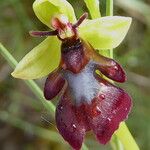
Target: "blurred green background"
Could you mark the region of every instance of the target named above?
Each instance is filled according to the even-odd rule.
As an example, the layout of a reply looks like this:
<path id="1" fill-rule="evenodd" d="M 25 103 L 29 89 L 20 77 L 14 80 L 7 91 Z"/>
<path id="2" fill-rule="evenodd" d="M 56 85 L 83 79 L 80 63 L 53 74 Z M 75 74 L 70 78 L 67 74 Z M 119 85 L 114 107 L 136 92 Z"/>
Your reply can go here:
<path id="1" fill-rule="evenodd" d="M 23 81 L 13 78 L 10 74 L 12 70 L 4 58 L 0 54 L 0 150 L 66 150 L 70 148 L 62 139 L 57 133 L 55 122 L 49 113 L 45 110 L 40 102 L 33 94 Z M 128 80 L 125 84 L 119 85 L 129 92 L 133 99 L 134 106 L 128 120 L 126 122 L 131 132 L 142 150 L 150 150 L 150 74 L 150 0 L 114 0 L 114 15 L 131 16 L 133 19 L 132 25 L 127 36 L 121 45 L 114 50 L 114 58 L 122 64 L 127 72 Z M 45 30 L 47 29 L 36 17 L 33 12 L 32 7 L 33 0 L 0 0 L 0 40 L 4 45 L 13 55 L 18 61 L 28 52 L 41 41 L 44 39 L 40 38 L 34 38 L 29 36 L 28 32 L 31 30 Z M 110 150 L 111 148 L 109 144 L 105 146 L 99 145 L 96 141 L 93 135 L 89 134 L 86 139 L 86 143 L 91 150 Z M 83 1 L 84 0 L 69 0 L 75 9 L 78 18 L 87 9 Z M 101 7 L 102 15 L 105 16 L 105 0 L 101 0 Z M 43 86 L 45 78 L 36 81 L 41 88 Z"/>

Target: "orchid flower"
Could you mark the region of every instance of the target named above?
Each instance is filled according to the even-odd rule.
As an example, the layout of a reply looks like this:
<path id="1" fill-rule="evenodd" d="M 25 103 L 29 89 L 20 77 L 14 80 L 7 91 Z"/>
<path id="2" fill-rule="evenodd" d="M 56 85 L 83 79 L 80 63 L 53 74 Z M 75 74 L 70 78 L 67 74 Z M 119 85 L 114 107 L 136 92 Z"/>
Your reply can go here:
<path id="1" fill-rule="evenodd" d="M 120 122 L 125 120 L 128 116 L 132 105 L 130 96 L 122 89 L 111 83 L 109 79 L 118 82 L 125 82 L 126 76 L 124 71 L 121 66 L 114 60 L 101 55 L 96 50 L 112 49 L 118 46 L 124 38 L 128 30 L 131 23 L 131 18 L 127 17 L 116 16 L 95 18 L 94 20 L 87 19 L 87 13 L 84 14 L 77 20 L 72 6 L 65 0 L 36 0 L 33 5 L 34 12 L 40 20 L 43 23 L 52 29 L 51 31 L 33 31 L 29 33 L 34 36 L 48 36 L 43 42 L 36 47 L 23 58 L 17 66 L 12 75 L 17 78 L 26 79 L 34 79 L 43 77 L 48 75 L 45 84 L 44 91 L 44 95 L 47 100 L 51 100 L 58 95 L 60 99 L 56 109 L 56 124 L 59 131 L 63 137 L 75 150 L 79 150 L 81 148 L 86 132 L 92 130 L 100 143 L 105 144 L 109 141 L 114 132 L 118 129 Z"/>

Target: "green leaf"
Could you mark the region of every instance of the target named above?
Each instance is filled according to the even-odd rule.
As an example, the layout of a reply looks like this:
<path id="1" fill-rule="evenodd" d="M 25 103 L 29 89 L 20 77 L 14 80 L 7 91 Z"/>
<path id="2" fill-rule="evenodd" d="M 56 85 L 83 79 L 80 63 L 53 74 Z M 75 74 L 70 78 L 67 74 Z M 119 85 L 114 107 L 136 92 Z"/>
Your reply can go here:
<path id="1" fill-rule="evenodd" d="M 59 14 L 63 14 L 67 16 L 70 22 L 74 23 L 76 20 L 76 19 L 73 7 L 65 0 L 36 0 L 33 4 L 33 8 L 36 15 L 42 23 L 46 24 L 48 27 L 52 28 L 51 25 L 51 20 L 53 16 L 54 18 L 54 16 Z"/>
<path id="2" fill-rule="evenodd" d="M 119 137 L 119 139 L 123 145 L 125 150 L 130 150 L 128 149 L 135 150 L 140 150 L 134 139 L 131 134 L 128 128 L 125 123 L 126 122 L 122 122 L 119 127 L 119 128 L 115 133 L 117 137 L 118 139 Z"/>
<path id="3" fill-rule="evenodd" d="M 90 20 L 85 21 L 80 27 L 79 30 L 80 37 L 87 41 L 96 49 L 111 49 L 117 47 L 122 41 L 126 35 L 130 26 L 132 20 L 130 17 L 112 16 L 106 16 L 108 17 L 103 17 L 98 19 Z"/>
<path id="4" fill-rule="evenodd" d="M 101 16 L 99 6 L 99 0 L 84 0 L 84 2 L 85 2 L 88 9 L 92 18 L 93 19 L 102 17 Z"/>
<path id="5" fill-rule="evenodd" d="M 47 75 L 57 67 L 58 67 L 60 60 L 60 41 L 55 37 L 49 37 L 42 42 L 25 56 L 19 63 L 16 68 L 12 74 L 12 76 L 16 78 L 27 79 L 33 79 L 40 78 Z"/>

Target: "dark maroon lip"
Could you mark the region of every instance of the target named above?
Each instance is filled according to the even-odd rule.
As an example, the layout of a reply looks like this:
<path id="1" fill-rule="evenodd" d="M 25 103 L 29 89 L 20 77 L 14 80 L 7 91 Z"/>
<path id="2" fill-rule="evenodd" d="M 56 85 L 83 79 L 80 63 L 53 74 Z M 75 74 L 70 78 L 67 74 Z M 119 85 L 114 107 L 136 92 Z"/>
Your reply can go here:
<path id="1" fill-rule="evenodd" d="M 85 136 L 87 131 L 92 130 L 96 137 L 98 141 L 102 144 L 106 144 L 111 138 L 114 132 L 118 129 L 120 122 L 124 121 L 127 118 L 132 106 L 131 97 L 123 90 L 114 85 L 95 72 L 98 64 L 92 60 L 78 73 L 74 73 L 74 72 L 62 69 L 59 69 L 55 72 L 51 73 L 46 81 L 44 93 L 48 96 L 44 98 L 50 99 L 61 93 L 60 100 L 57 106 L 56 111 L 56 124 L 58 129 L 60 133 L 67 142 L 76 150 L 80 150 Z M 120 68 L 116 70 L 120 72 L 113 74 L 107 67 L 109 66 L 105 67 L 102 71 L 106 70 L 106 75 L 116 81 L 121 79 L 116 79 L 119 74 L 122 73 L 121 76 L 124 77 L 124 72 L 120 71 Z M 96 94 L 90 99 L 88 99 L 93 92 Z M 100 59 L 106 59 L 105 57 Z M 107 59 L 106 62 L 111 59 Z M 48 95 L 51 94 L 49 98 Z M 101 70 L 101 66 L 99 69 Z M 85 79 L 83 78 L 85 75 Z M 65 87 L 65 83 L 67 83 Z M 61 92 L 61 88 L 63 89 Z"/>
<path id="2" fill-rule="evenodd" d="M 78 28 L 83 21 L 88 17 L 88 13 L 84 13 L 75 24 L 68 22 L 64 22 L 55 17 L 52 21 L 52 25 L 55 30 L 53 31 L 32 31 L 29 33 L 33 36 L 56 36 L 62 41 L 61 48 L 61 60 L 58 68 L 51 73 L 46 80 L 44 90 L 44 95 L 47 100 L 51 100 L 59 95 L 59 102 L 56 109 L 56 124 L 59 131 L 63 138 L 76 150 L 80 150 L 85 136 L 87 131 L 92 130 L 95 135 L 97 139 L 100 143 L 105 144 L 110 140 L 114 132 L 118 129 L 120 122 L 124 121 L 127 118 L 132 106 L 131 98 L 124 90 L 112 84 L 106 77 L 114 81 L 119 82 L 125 82 L 126 78 L 125 72 L 119 63 L 112 59 L 103 56 L 97 53 L 91 45 L 87 42 L 81 39 L 78 34 Z M 66 30 L 70 31 L 72 36 L 63 36 Z M 101 73 L 97 74 L 97 69 Z"/>

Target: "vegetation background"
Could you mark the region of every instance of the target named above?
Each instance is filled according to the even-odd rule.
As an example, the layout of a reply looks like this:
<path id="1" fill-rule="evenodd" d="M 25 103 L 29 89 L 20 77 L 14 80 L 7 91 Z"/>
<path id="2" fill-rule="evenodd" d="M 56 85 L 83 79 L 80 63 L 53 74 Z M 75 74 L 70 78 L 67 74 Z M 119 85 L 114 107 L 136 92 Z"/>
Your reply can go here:
<path id="1" fill-rule="evenodd" d="M 0 150 L 66 150 L 71 148 L 68 146 L 56 132 L 57 132 L 55 125 L 54 127 L 55 122 L 42 105 L 24 83 L 22 80 L 14 79 L 10 74 L 12 70 L 4 58 L 0 54 Z M 127 72 L 128 80 L 125 84 L 118 86 L 121 86 L 129 92 L 133 99 L 134 106 L 128 120 L 126 122 L 131 132 L 142 150 L 150 150 L 150 70 L 150 0 L 114 0 L 114 15 L 131 16 L 133 19 L 132 25 L 127 36 L 122 44 L 114 50 L 114 58 L 122 64 Z M 28 32 L 31 30 L 47 30 L 47 27 L 42 24 L 36 17 L 32 9 L 33 0 L 0 0 L 0 42 L 4 44 L 18 61 L 28 52 L 41 41 L 44 39 L 40 38 L 34 38 L 29 36 Z M 86 143 L 91 150 L 111 150 L 110 145 L 104 146 L 98 144 L 91 133 L 86 137 Z M 77 16 L 78 17 L 87 10 L 83 0 L 69 0 L 75 9 Z M 100 0 L 102 15 L 105 16 L 105 0 Z M 45 78 L 36 81 L 42 88 L 43 86 Z M 55 132 L 49 132 L 54 130 Z"/>

